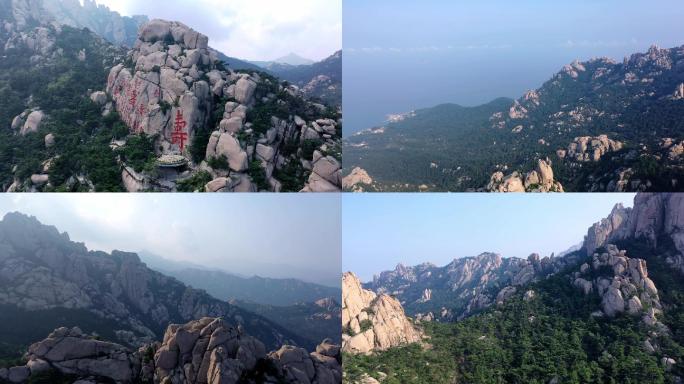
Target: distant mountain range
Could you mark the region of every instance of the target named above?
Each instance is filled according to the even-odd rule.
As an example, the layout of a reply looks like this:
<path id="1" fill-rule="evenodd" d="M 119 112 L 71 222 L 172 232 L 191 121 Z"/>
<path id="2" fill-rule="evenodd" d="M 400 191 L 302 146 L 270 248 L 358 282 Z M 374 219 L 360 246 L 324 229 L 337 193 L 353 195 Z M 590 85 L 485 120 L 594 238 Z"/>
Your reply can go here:
<path id="1" fill-rule="evenodd" d="M 271 66 L 280 64 L 281 65 L 299 66 L 312 65 L 316 61 L 304 58 L 294 53 L 289 54 L 271 61 L 250 61 L 254 64 L 267 69 Z"/>
<path id="2" fill-rule="evenodd" d="M 225 301 L 235 300 L 259 304 L 283 306 L 305 303 L 312 303 L 319 299 L 331 297 L 339 301 L 341 294 L 341 289 L 306 282 L 296 279 L 282 279 L 266 278 L 258 276 L 246 277 L 220 270 L 192 264 L 190 263 L 176 262 L 155 256 L 148 252 L 140 252 L 140 257 L 149 267 L 165 274 L 176 278 L 189 286 L 207 291 L 211 295 Z"/>
<path id="3" fill-rule="evenodd" d="M 356 167 L 366 171 L 372 180 L 367 190 L 396 191 L 471 191 L 475 190 L 530 191 L 539 189 L 539 170 L 532 172 L 541 160 L 552 166 L 551 182 L 559 182 L 565 191 L 679 191 L 684 186 L 684 46 L 665 50 L 654 46 L 644 53 L 637 53 L 621 62 L 603 58 L 569 64 L 538 89 L 530 91 L 517 100 L 497 99 L 483 106 L 469 107 L 447 104 L 411 112 L 383 126 L 357 133 L 344 141 L 345 173 L 351 173 Z"/>
<path id="4" fill-rule="evenodd" d="M 319 62 L 308 65 L 303 65 L 273 64 L 267 67 L 268 71 L 280 78 L 296 85 L 304 91 L 306 95 L 323 101 L 327 103 L 341 107 L 342 99 L 342 51 L 338 51 L 329 57 Z"/>
<path id="5" fill-rule="evenodd" d="M 261 316 L 222 300 L 213 297 L 204 291 L 189 287 L 174 278 L 149 269 L 136 254 L 116 251 L 110 254 L 87 250 L 83 244 L 72 242 L 67 233 L 60 233 L 55 227 L 43 225 L 34 218 L 17 213 L 9 213 L 0 223 L 0 304 L 3 308 L 1 318 L 12 327 L 6 327 L 0 338 L 6 351 L 36 340 L 30 338 L 40 336 L 60 326 L 79 326 L 88 332 L 95 331 L 111 340 L 132 344 L 160 337 L 169 323 L 181 323 L 207 316 L 222 317 L 234 324 L 239 324 L 268 345 L 276 347 L 286 342 L 311 347 L 317 343 L 307 335 L 301 336 Z"/>

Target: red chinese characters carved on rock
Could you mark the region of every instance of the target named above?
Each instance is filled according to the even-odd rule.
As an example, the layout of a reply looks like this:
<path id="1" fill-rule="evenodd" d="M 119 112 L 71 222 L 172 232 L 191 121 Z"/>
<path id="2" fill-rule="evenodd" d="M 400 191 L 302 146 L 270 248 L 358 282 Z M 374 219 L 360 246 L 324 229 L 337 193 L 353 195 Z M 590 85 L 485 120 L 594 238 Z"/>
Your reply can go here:
<path id="1" fill-rule="evenodd" d="M 137 102 L 137 90 L 135 89 L 133 89 L 129 100 L 129 103 L 132 108 L 135 108 L 135 106 Z"/>
<path id="2" fill-rule="evenodd" d="M 182 153 L 184 149 L 184 145 L 188 138 L 188 133 L 183 130 L 187 125 L 186 121 L 184 120 L 182 112 L 178 109 L 176 116 L 174 124 L 174 129 L 171 135 L 172 144 L 178 144 Z"/>

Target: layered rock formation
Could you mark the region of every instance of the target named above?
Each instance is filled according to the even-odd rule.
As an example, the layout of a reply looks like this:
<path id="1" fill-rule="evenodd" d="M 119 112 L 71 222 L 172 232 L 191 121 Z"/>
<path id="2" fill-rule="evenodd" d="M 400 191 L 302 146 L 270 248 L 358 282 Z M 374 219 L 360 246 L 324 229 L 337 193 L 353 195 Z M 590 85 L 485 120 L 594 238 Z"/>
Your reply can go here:
<path id="1" fill-rule="evenodd" d="M 156 139 L 157 155 L 176 154 L 191 158 L 190 148 L 194 153 L 188 172 L 166 170 L 165 180 L 172 184 L 169 188 L 159 181 L 133 183 L 134 189 L 174 189 L 173 183 L 188 179 L 201 172 L 208 172 L 212 179 L 203 189 L 212 192 L 248 192 L 260 190 L 279 191 L 284 187 L 275 175 L 282 172 L 296 173 L 283 175 L 301 179 L 301 191 L 328 192 L 341 190 L 340 162 L 333 154 L 340 145 L 336 119 L 327 118 L 330 114 L 325 106 L 305 101 L 297 87 L 280 83 L 277 79 L 254 72 L 237 72 L 223 67 L 214 51 L 208 48 L 208 37 L 178 22 L 153 20 L 142 27 L 133 49 L 129 52 L 127 61 L 111 68 L 106 89 L 115 102 L 116 109 L 133 134 L 144 133 Z M 202 141 L 196 141 L 197 136 L 209 136 L 202 162 L 198 160 L 197 146 L 203 151 Z M 138 179 L 152 178 L 150 175 L 138 175 Z M 310 150 L 312 155 L 304 155 L 304 149 Z"/>
<path id="2" fill-rule="evenodd" d="M 662 308 L 656 286 L 648 276 L 647 268 L 645 260 L 627 257 L 626 252 L 620 250 L 612 244 L 606 244 L 603 252 L 594 254 L 590 263 L 586 263 L 580 266 L 580 270 L 574 273 L 573 285 L 582 290 L 585 295 L 596 294 L 601 298 L 601 310 L 604 315 L 611 317 L 627 311 L 629 314 L 642 316 L 645 323 L 652 326 L 657 322 L 656 315 L 661 313 Z"/>
<path id="3" fill-rule="evenodd" d="M 666 262 L 684 273 L 684 196 L 678 194 L 662 193 L 658 194 L 642 193 L 635 196 L 633 208 L 624 208 L 620 205 L 616 206 L 608 217 L 590 228 L 585 239 L 584 246 L 588 255 L 592 255 L 596 249 L 610 243 L 627 239 L 644 240 L 657 247 L 659 241 L 664 237 L 672 241 L 676 253 L 667 256 Z"/>
<path id="4" fill-rule="evenodd" d="M 535 170 L 528 172 L 524 176 L 518 172 L 514 172 L 506 176 L 500 171 L 496 172 L 491 176 L 490 181 L 486 188 L 487 192 L 563 192 L 563 188 L 561 184 L 554 180 L 553 171 L 550 161 L 539 159 Z"/>
<path id="5" fill-rule="evenodd" d="M 246 330 L 270 346 L 280 345 L 287 342 L 305 345 L 306 340 L 257 315 L 214 298 L 204 292 L 186 286 L 175 279 L 149 269 L 135 254 L 117 251 L 110 253 L 88 251 L 83 244 L 71 242 L 67 234 L 58 232 L 56 228 L 42 225 L 34 218 L 11 212 L 0 223 L 0 302 L 30 317 L 33 312 L 39 317 L 42 311 L 59 309 L 66 312 L 87 311 L 93 318 L 117 323 L 121 327 L 111 331 L 124 331 L 126 343 L 138 345 L 159 336 L 169 322 L 182 322 L 205 316 L 220 316 L 244 326 Z"/>
<path id="6" fill-rule="evenodd" d="M 5 372 L 0 371 L 0 378 L 15 383 L 25 383 L 30 377 L 50 370 L 88 380 L 122 383 L 146 382 L 163 383 L 270 383 L 333 384 L 341 383 L 342 372 L 339 346 L 324 340 L 312 354 L 301 348 L 285 345 L 267 355 L 265 345 L 257 339 L 244 333 L 240 327 L 234 327 L 221 318 L 202 318 L 182 325 L 170 324 L 165 333 L 163 342 L 148 344 L 134 351 L 118 344 L 97 340 L 76 328 L 58 328 L 45 339 L 30 346 L 26 356 L 26 365 L 11 368 Z"/>
<path id="7" fill-rule="evenodd" d="M 343 289 L 342 320 L 343 328 L 343 350 L 350 353 L 369 353 L 409 343 L 419 343 L 422 339 L 422 333 L 405 315 L 402 307 L 398 300 L 386 294 L 377 295 L 373 292 L 363 289 L 359 280 L 353 273 L 348 272 L 343 275 L 342 283 Z"/>

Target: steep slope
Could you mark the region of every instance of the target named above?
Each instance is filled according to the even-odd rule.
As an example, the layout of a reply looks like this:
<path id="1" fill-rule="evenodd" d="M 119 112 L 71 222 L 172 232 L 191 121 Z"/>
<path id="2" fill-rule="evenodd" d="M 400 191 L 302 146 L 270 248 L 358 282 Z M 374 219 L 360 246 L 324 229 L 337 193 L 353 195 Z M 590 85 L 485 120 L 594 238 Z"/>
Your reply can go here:
<path id="1" fill-rule="evenodd" d="M 340 134 L 337 130 L 339 114 L 331 109 L 305 101 L 298 89 L 281 83 L 267 74 L 250 71 L 240 73 L 224 68 L 213 50 L 208 49 L 208 37 L 178 22 L 153 20 L 142 27 L 134 48 L 128 52 L 127 59 L 110 70 L 106 91 L 129 130 L 129 139 L 147 138 L 151 142 L 142 161 L 123 160 L 123 178 L 127 191 L 156 190 L 160 191 L 205 190 L 209 192 L 290 191 L 336 191 L 340 189 Z M 128 142 L 116 144 L 126 148 Z"/>
<path id="2" fill-rule="evenodd" d="M 635 54 L 619 63 L 603 58 L 569 64 L 539 88 L 514 101 L 501 100 L 490 104 L 491 109 L 442 106 L 420 111 L 380 129 L 374 129 L 352 136 L 345 142 L 346 172 L 358 166 L 365 169 L 380 190 L 417 189 L 464 191 L 471 189 L 484 189 L 494 172 L 515 172 L 524 174 L 533 169 L 537 160 L 549 158 L 557 179 L 566 191 L 668 191 L 681 189 L 682 173 L 682 115 L 684 111 L 684 95 L 680 85 L 684 83 L 684 47 L 665 49 L 651 47 L 648 52 Z"/>
<path id="3" fill-rule="evenodd" d="M 6 26 L 0 31 L 0 95 L 4 101 L 0 105 L 0 191 L 75 191 L 79 190 L 114 191 L 123 190 L 117 156 L 109 144 L 122 124 L 115 115 L 102 116 L 99 105 L 89 98 L 92 89 L 101 87 L 106 80 L 107 66 L 121 59 L 124 53 L 91 32 L 49 24 L 19 28 L 19 22 L 4 7 L 0 17 Z"/>
<path id="4" fill-rule="evenodd" d="M 66 233 L 59 233 L 56 228 L 40 224 L 36 219 L 16 213 L 9 213 L 0 223 L 0 302 L 5 310 L 2 316 L 22 329 L 19 319 L 29 319 L 35 323 L 36 317 L 51 313 L 66 313 L 61 317 L 39 317 L 43 326 L 58 327 L 65 317 L 73 324 L 86 314 L 97 320 L 82 324 L 85 328 L 89 324 L 98 327 L 87 331 L 106 329 L 113 321 L 118 324 L 107 333 L 115 333 L 119 340 L 131 344 L 137 344 L 158 337 L 170 322 L 184 322 L 207 316 L 222 317 L 234 324 L 239 324 L 269 346 L 278 346 L 286 342 L 305 345 L 308 341 L 257 315 L 209 296 L 206 292 L 190 288 L 172 278 L 149 269 L 141 262 L 136 254 L 114 251 L 110 254 L 88 251 L 83 244 L 71 242 Z M 17 329 L 5 329 L 11 333 L 23 333 Z M 1 340 L 12 340 L 13 336 L 2 336 Z M 21 340 L 20 345 L 34 340 Z"/>
<path id="5" fill-rule="evenodd" d="M 17 27 L 20 29 L 33 24 L 47 24 L 53 22 L 79 29 L 86 28 L 114 44 L 132 46 L 136 40 L 138 28 L 149 19 L 145 16 L 138 16 L 130 17 L 122 16 L 103 5 L 99 5 L 93 0 L 84 0 L 83 5 L 77 0 L 3 0 L 2 6 L 10 9 L 17 22 Z"/>
<path id="6" fill-rule="evenodd" d="M 262 342 L 219 318 L 204 318 L 183 324 L 173 324 L 167 328 L 162 342 L 151 343 L 133 351 L 119 344 L 95 339 L 77 327 L 71 328 L 62 327 L 55 330 L 45 339 L 29 346 L 26 364 L 0 369 L 0 380 L 16 383 L 31 382 L 64 382 L 169 383 L 285 383 L 330 384 L 341 383 L 342 372 L 339 346 L 326 341 L 316 347 L 315 352 L 309 353 L 301 348 L 285 345 L 267 354 L 266 347 Z"/>
<path id="7" fill-rule="evenodd" d="M 343 275 L 342 281 L 343 287 L 342 320 L 343 333 L 342 338 L 342 347 L 343 351 L 354 354 L 359 353 L 367 354 L 376 351 L 380 351 L 405 344 L 418 343 L 422 342 L 422 333 L 405 315 L 401 304 L 394 298 L 386 294 L 377 295 L 373 292 L 363 289 L 359 280 L 353 273 L 348 272 Z"/>

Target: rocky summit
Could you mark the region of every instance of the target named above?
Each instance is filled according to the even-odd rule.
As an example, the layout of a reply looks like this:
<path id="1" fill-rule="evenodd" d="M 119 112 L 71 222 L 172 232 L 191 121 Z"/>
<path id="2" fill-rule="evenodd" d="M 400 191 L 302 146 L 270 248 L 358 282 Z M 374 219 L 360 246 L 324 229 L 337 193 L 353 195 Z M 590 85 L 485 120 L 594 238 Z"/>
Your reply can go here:
<path id="1" fill-rule="evenodd" d="M 304 90 L 256 68 L 241 70 L 227 68 L 226 57 L 210 47 L 207 36 L 177 21 L 126 19 L 126 34 L 99 22 L 111 19 L 114 24 L 118 15 L 97 16 L 110 11 L 87 0 L 81 12 L 70 8 L 81 8 L 77 1 L 51 1 L 1 0 L 0 20 L 0 66 L 7 69 L 0 77 L 0 86 L 7 94 L 0 118 L 9 129 L 1 131 L 0 156 L 6 159 L 0 167 L 0 190 L 15 192 L 85 191 L 236 192 L 335 192 L 341 190 L 341 112 L 339 106 L 326 104 Z M 121 39 L 128 40 L 129 22 L 134 30 L 129 48 L 119 45 Z"/>
<path id="2" fill-rule="evenodd" d="M 343 307 L 342 311 L 343 341 L 342 347 L 345 352 L 354 353 L 370 353 L 405 344 L 422 342 L 422 333 L 405 315 L 402 307 L 398 300 L 386 294 L 377 295 L 371 291 L 363 289 L 359 280 L 353 273 L 348 272 L 343 275 Z"/>
<path id="3" fill-rule="evenodd" d="M 115 66 L 110 71 L 106 89 L 122 119 L 133 134 L 144 134 L 153 138 L 156 155 L 178 155 L 186 157 L 190 168 L 184 171 L 171 165 L 158 174 L 142 173 L 125 166 L 123 172 L 124 183 L 129 191 L 139 191 L 148 189 L 175 190 L 176 184 L 200 175 L 210 178 L 200 189 L 210 192 L 246 192 L 264 190 L 279 192 L 283 189 L 283 178 L 301 180 L 297 191 L 328 192 L 341 190 L 338 122 L 336 113 L 319 104 L 307 102 L 298 87 L 286 85 L 273 77 L 252 71 L 236 72 L 223 66 L 213 50 L 209 49 L 209 38 L 178 22 L 153 20 L 141 27 L 138 38 L 126 61 Z M 285 190 L 292 190 L 293 185 L 287 184 Z"/>
<path id="4" fill-rule="evenodd" d="M 324 340 L 311 354 L 301 348 L 285 345 L 268 354 L 262 342 L 222 319 L 206 317 L 183 324 L 171 324 L 166 330 L 163 341 L 150 343 L 133 350 L 118 344 L 94 339 L 92 335 L 84 334 L 78 327 L 57 329 L 45 339 L 30 346 L 26 356 L 26 365 L 0 369 L 0 379 L 15 383 L 24 383 L 36 376 L 50 372 L 66 376 L 79 383 L 114 382 L 123 384 L 140 382 L 197 384 L 204 383 L 220 384 L 235 383 L 270 383 L 335 384 L 341 382 L 342 372 L 339 346 Z"/>
<path id="5" fill-rule="evenodd" d="M 635 198 L 633 208 L 625 208 L 621 205 L 617 205 L 612 211 L 608 217 L 595 224 L 589 229 L 585 239 L 584 246 L 589 255 L 597 249 L 611 243 L 631 239 L 643 240 L 654 247 L 661 243 L 668 242 L 672 244 L 675 251 L 667 256 L 665 261 L 674 268 L 684 272 L 684 224 L 684 196 L 677 194 L 647 194 L 638 194 Z"/>

